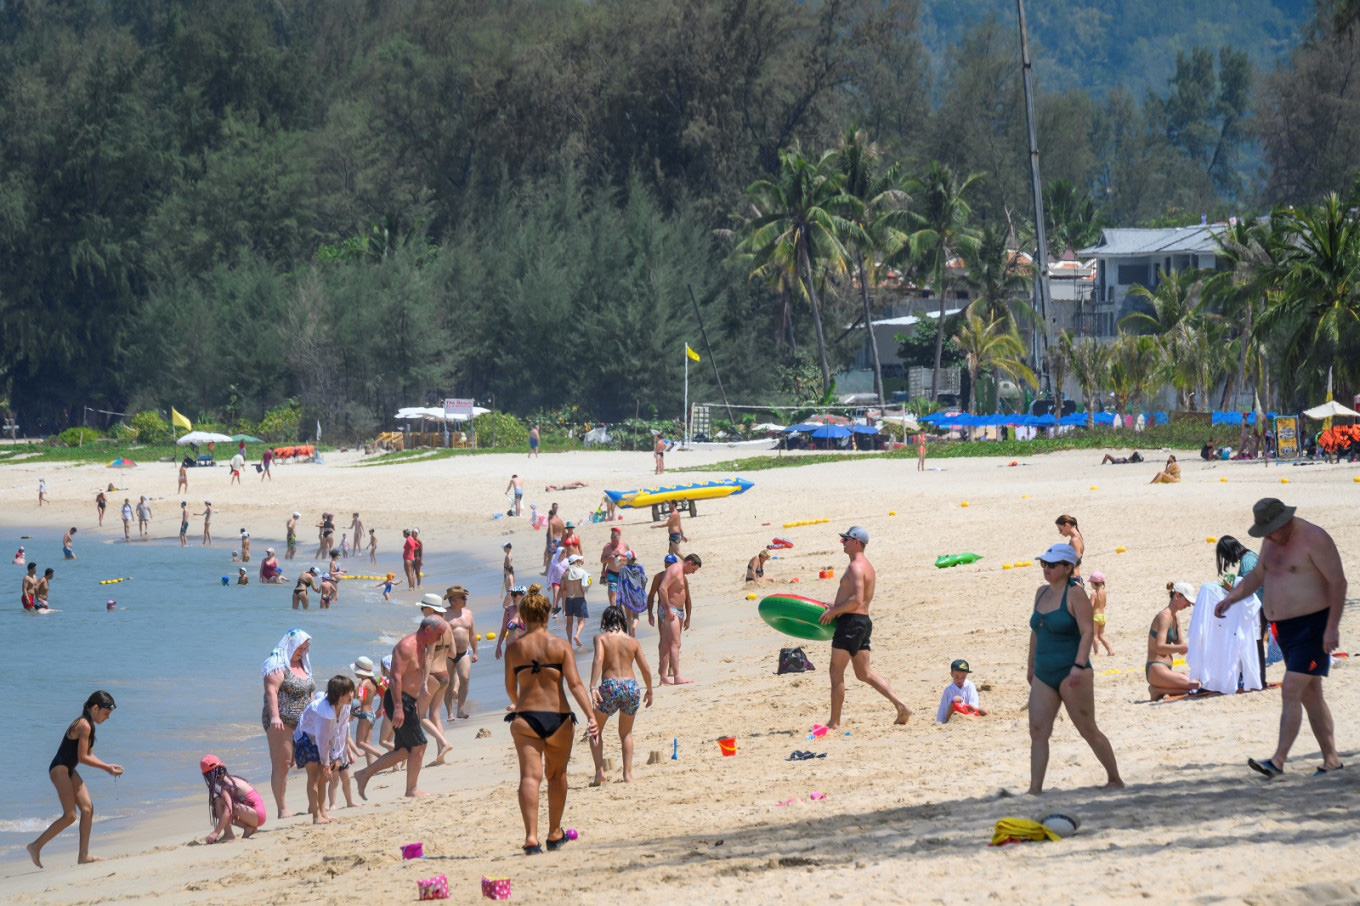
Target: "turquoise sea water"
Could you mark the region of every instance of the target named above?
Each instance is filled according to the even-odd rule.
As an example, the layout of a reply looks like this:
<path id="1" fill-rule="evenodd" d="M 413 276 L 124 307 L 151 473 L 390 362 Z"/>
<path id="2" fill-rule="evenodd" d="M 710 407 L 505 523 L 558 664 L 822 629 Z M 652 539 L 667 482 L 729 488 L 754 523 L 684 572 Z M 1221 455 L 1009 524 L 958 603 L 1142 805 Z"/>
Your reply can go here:
<path id="1" fill-rule="evenodd" d="M 64 731 L 92 691 L 104 688 L 116 698 L 117 710 L 97 731 L 96 754 L 127 771 L 117 782 L 100 770 L 81 770 L 92 791 L 98 821 L 134 817 L 161 802 L 204 790 L 196 765 L 203 754 L 213 751 L 233 770 L 267 791 L 269 775 L 266 745 L 260 721 L 262 695 L 259 666 L 285 632 L 295 626 L 312 634 L 311 663 L 320 688 L 361 654 L 377 661 L 419 621 L 418 595 L 406 590 L 385 603 L 372 581 L 348 580 L 340 584 L 340 600 L 329 610 L 299 610 L 291 610 L 291 585 L 254 585 L 265 547 L 285 548 L 277 539 L 252 538 L 251 586 L 221 586 L 223 574 L 236 581 L 230 541 L 205 549 L 194 540 L 182 550 L 175 539 L 125 543 L 113 509 L 113 528 L 77 534 L 74 561 L 61 560 L 60 533 L 0 529 L 6 594 L 0 607 L 0 657 L 12 679 L 5 735 L 10 756 L 0 776 L 0 858 L 12 858 L 59 814 L 58 800 L 46 772 Z M 455 581 L 469 588 L 479 633 L 500 628 L 500 550 L 484 554 L 434 552 L 425 564 L 427 590 L 440 592 Z M 50 598 L 53 614 L 23 613 L 18 596 L 24 568 L 10 563 L 20 543 L 41 572 L 49 566 L 56 570 Z M 499 663 L 487 654 L 472 668 L 469 713 L 500 710 L 506 702 Z M 351 574 L 401 573 L 396 557 L 371 567 L 366 556 L 341 561 Z M 290 579 L 314 560 L 280 561 Z M 52 843 L 55 853 L 76 843 L 72 828 Z M 131 576 L 119 584 L 100 585 L 98 580 Z M 290 785 L 290 797 L 304 795 L 299 783 Z"/>

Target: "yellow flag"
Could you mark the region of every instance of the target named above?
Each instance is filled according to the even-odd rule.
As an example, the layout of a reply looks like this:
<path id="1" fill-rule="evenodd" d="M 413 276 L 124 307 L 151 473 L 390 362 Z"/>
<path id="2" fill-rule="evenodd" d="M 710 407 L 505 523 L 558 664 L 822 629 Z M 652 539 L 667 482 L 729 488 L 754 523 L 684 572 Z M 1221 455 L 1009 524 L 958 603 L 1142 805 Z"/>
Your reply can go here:
<path id="1" fill-rule="evenodd" d="M 172 407 L 171 412 L 173 426 L 182 427 L 187 430 L 192 430 L 192 423 L 182 414 Z"/>
<path id="2" fill-rule="evenodd" d="M 695 362 L 701 361 L 700 355 L 696 352 L 686 343 L 685 349 L 688 357 Z"/>

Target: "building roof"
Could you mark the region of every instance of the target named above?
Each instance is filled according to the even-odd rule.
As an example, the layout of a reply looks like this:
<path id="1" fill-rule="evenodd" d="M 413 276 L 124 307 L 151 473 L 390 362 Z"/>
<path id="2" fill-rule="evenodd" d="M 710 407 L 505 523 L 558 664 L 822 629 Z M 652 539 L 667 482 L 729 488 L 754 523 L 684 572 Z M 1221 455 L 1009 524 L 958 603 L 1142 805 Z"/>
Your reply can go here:
<path id="1" fill-rule="evenodd" d="M 872 322 L 875 327 L 882 326 L 910 326 L 918 323 L 921 319 L 915 316 L 904 316 L 893 318 L 875 320 Z M 946 310 L 946 317 L 959 313 L 962 309 L 957 308 Z M 938 311 L 925 312 L 927 317 L 938 319 L 940 315 Z M 850 329 L 855 325 L 847 324 L 845 329 Z"/>
<path id="2" fill-rule="evenodd" d="M 1228 228 L 1227 224 L 1217 223 L 1177 228 L 1153 229 L 1131 228 L 1111 228 L 1103 230 L 1100 242 L 1079 252 L 1082 257 L 1095 256 L 1104 258 L 1146 256 L 1173 253 L 1213 253 L 1219 251 L 1215 237 Z"/>

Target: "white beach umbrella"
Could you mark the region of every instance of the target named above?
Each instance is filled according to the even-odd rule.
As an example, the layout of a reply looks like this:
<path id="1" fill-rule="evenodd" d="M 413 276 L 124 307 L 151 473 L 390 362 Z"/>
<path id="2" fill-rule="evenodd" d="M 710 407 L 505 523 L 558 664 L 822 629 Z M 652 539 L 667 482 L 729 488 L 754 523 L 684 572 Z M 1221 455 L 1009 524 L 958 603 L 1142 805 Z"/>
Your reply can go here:
<path id="1" fill-rule="evenodd" d="M 206 444 L 210 442 L 217 443 L 229 443 L 233 441 L 231 436 L 219 433 L 203 431 L 191 431 L 182 436 L 175 442 L 179 445 Z"/>

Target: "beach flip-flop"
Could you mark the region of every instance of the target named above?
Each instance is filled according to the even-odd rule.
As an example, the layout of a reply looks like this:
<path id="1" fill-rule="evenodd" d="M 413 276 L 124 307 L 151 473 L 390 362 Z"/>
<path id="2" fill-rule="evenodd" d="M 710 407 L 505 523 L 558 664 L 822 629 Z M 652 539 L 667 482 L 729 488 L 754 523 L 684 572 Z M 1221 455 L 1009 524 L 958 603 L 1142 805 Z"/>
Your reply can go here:
<path id="1" fill-rule="evenodd" d="M 1251 769 L 1263 775 L 1268 779 L 1273 779 L 1282 775 L 1283 769 L 1276 766 L 1269 758 L 1260 760 L 1248 759 L 1248 764 Z"/>
<path id="2" fill-rule="evenodd" d="M 565 834 L 563 836 L 555 840 L 550 838 L 546 840 L 546 846 L 549 851 L 555 851 L 559 849 L 564 845 L 569 842 L 571 838 Z"/>
<path id="3" fill-rule="evenodd" d="M 825 758 L 827 753 L 816 753 L 809 751 L 794 751 L 787 760 L 794 761 L 808 760 L 818 758 Z"/>
<path id="4" fill-rule="evenodd" d="M 536 845 L 530 846 L 526 845 L 522 847 L 525 856 L 544 853 L 541 845 Z"/>
<path id="5" fill-rule="evenodd" d="M 1312 776 L 1316 777 L 1332 773 L 1343 770 L 1345 766 L 1344 764 L 1339 764 L 1333 768 L 1318 767 Z"/>

